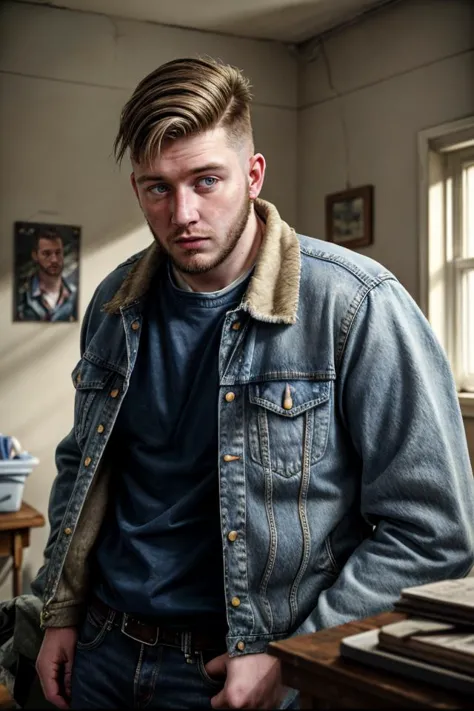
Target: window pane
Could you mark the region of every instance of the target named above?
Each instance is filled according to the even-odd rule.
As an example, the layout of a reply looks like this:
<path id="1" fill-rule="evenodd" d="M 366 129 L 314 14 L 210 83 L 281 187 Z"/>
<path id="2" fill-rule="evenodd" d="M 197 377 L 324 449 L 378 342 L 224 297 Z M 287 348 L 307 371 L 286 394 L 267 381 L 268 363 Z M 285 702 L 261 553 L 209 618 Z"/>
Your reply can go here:
<path id="1" fill-rule="evenodd" d="M 470 270 L 465 274 L 462 303 L 462 308 L 463 316 L 462 320 L 463 328 L 463 358 L 462 358 L 464 374 L 464 388 L 468 388 L 473 381 L 474 377 L 474 270 Z"/>
<path id="2" fill-rule="evenodd" d="M 469 257 L 474 257 L 474 164 L 470 164 L 464 169 L 463 192 L 464 222 L 464 242 L 466 252 L 464 256 Z"/>

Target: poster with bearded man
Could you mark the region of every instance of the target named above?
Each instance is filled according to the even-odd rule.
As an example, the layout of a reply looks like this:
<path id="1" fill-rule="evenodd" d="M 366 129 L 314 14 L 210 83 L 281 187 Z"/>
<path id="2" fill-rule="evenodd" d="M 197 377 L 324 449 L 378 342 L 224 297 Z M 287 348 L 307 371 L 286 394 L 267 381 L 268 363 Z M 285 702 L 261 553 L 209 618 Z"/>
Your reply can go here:
<path id="1" fill-rule="evenodd" d="M 73 322 L 78 321 L 78 294 L 80 227 L 27 222 L 16 222 L 14 232 L 14 263 L 15 267 L 14 302 L 14 321 Z"/>

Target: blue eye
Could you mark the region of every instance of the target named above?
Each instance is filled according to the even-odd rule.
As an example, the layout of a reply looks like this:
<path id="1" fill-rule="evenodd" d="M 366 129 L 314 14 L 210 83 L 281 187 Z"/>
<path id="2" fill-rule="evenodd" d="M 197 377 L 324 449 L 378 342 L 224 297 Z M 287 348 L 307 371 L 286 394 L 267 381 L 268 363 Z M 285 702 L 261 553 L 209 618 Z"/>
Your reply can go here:
<path id="1" fill-rule="evenodd" d="M 206 176 L 198 181 L 198 184 L 201 184 L 203 188 L 204 187 L 212 187 L 216 184 L 217 180 L 216 178 L 208 176 Z"/>
<path id="2" fill-rule="evenodd" d="M 162 195 L 166 193 L 169 187 L 163 184 L 156 184 L 158 185 L 154 185 L 149 188 L 150 192 L 160 195 Z"/>

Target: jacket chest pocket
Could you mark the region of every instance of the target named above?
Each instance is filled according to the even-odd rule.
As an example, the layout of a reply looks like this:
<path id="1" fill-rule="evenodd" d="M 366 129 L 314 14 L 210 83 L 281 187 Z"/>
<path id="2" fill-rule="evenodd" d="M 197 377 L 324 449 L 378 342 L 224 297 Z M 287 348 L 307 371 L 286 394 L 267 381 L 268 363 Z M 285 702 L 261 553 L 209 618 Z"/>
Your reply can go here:
<path id="1" fill-rule="evenodd" d="M 303 469 L 316 463 L 324 455 L 328 435 L 331 403 L 332 381 L 272 381 L 249 386 L 249 441 L 250 455 L 252 460 L 275 473 L 287 477 L 295 476 Z"/>
<path id="2" fill-rule="evenodd" d="M 74 411 L 74 427 L 76 439 L 79 445 L 82 445 L 90 427 L 93 417 L 95 408 L 98 406 L 100 394 L 111 385 L 115 372 L 94 364 L 84 358 L 79 361 L 72 373 L 72 379 L 76 391 Z"/>

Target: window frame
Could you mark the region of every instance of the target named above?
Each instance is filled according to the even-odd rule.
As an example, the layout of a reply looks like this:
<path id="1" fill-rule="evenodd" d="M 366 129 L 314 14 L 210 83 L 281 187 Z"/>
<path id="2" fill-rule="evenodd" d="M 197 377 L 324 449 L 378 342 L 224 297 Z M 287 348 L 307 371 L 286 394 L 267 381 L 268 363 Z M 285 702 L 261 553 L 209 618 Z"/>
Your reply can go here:
<path id="1" fill-rule="evenodd" d="M 418 151 L 420 174 L 419 187 L 419 254 L 420 280 L 419 303 L 446 352 L 452 367 L 463 415 L 474 418 L 474 393 L 465 390 L 474 390 L 472 376 L 466 377 L 463 371 L 463 347 L 461 341 L 467 332 L 463 328 L 462 298 L 463 276 L 470 270 L 474 271 L 474 258 L 465 258 L 462 253 L 463 226 L 461 222 L 462 192 L 462 164 L 474 162 L 474 116 L 421 131 L 418 135 Z"/>
<path id="2" fill-rule="evenodd" d="M 448 287 L 447 300 L 451 298 L 453 318 L 449 319 L 447 325 L 453 332 L 450 338 L 455 377 L 459 392 L 474 392 L 474 373 L 466 370 L 464 360 L 466 353 L 466 346 L 463 342 L 468 333 L 466 320 L 467 316 L 463 292 L 466 287 L 465 281 L 468 273 L 474 273 L 474 256 L 465 256 L 466 223 L 466 213 L 464 177 L 465 167 L 474 166 L 474 143 L 473 146 L 464 148 L 448 153 L 446 157 L 446 178 L 452 185 L 452 195 L 446 195 L 447 200 L 452 199 L 453 208 L 452 213 L 451 260 L 448 260 L 447 269 L 451 271 L 451 287 Z"/>

